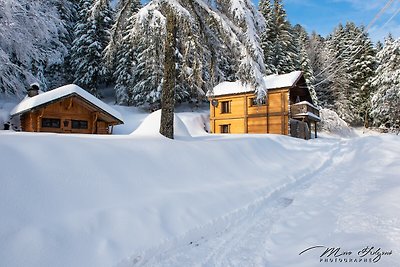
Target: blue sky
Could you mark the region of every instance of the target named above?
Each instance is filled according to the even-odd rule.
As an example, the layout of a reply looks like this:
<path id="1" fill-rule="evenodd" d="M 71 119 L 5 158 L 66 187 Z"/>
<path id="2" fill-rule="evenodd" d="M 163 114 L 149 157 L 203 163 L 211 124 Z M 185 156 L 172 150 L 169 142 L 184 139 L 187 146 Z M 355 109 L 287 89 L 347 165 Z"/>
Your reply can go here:
<path id="1" fill-rule="evenodd" d="M 352 21 L 359 25 L 367 26 L 384 6 L 390 0 L 282 0 L 289 20 L 293 25 L 300 24 L 305 27 L 309 33 L 315 31 L 325 37 L 340 23 L 344 24 L 348 21 Z M 369 31 L 371 39 L 375 42 L 379 40 L 383 41 L 390 31 L 395 38 L 400 38 L 400 12 L 392 20 L 383 27 L 386 23 L 395 13 L 400 11 L 400 0 L 394 0 L 390 7 L 372 26 Z M 252 0 L 254 4 L 258 7 L 259 0 Z M 150 0 L 142 0 L 142 2 L 147 2 Z"/>
<path id="2" fill-rule="evenodd" d="M 352 21 L 359 25 L 368 25 L 380 10 L 384 7 L 388 0 L 283 0 L 284 5 L 290 22 L 294 25 L 298 23 L 302 25 L 311 33 L 313 30 L 324 36 L 329 35 L 340 22 L 344 24 L 348 21 Z M 382 40 L 390 31 L 396 39 L 400 37 L 400 13 L 390 22 L 385 27 L 381 27 L 400 9 L 400 0 L 394 0 L 390 7 L 376 22 L 369 31 L 371 37 L 373 41 Z M 258 0 L 253 0 L 255 4 L 258 4 Z"/>

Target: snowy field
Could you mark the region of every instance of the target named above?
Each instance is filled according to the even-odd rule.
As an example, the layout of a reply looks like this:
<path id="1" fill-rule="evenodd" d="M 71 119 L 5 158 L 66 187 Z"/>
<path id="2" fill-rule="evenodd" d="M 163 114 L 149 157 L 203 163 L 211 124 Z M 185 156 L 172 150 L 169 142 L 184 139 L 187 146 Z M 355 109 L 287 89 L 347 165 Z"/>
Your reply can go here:
<path id="1" fill-rule="evenodd" d="M 400 266 L 400 136 L 354 132 L 344 137 L 323 133 L 320 138 L 308 141 L 275 135 L 209 135 L 204 130 L 208 123 L 207 112 L 180 111 L 176 117 L 176 140 L 168 140 L 158 134 L 159 112 L 148 114 L 136 108 L 114 107 L 123 114 L 126 124 L 115 128 L 115 136 L 69 135 L 0 131 L 0 266 L 118 266 L 261 266 L 282 267 L 345 266 Z M 327 253 L 320 257 L 327 248 L 335 248 L 337 253 Z M 6 103 L 0 108 L 7 109 L 10 105 Z"/>

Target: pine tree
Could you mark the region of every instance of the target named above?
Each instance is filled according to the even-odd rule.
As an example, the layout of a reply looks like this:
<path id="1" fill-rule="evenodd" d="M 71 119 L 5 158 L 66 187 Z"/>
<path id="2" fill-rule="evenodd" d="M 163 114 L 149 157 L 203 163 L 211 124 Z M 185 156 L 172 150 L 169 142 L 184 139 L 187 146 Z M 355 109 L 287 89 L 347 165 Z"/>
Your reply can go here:
<path id="1" fill-rule="evenodd" d="M 73 81 L 72 77 L 73 75 L 71 68 L 70 57 L 70 53 L 74 36 L 74 27 L 77 21 L 78 17 L 78 12 L 77 10 L 79 1 L 75 0 L 69 0 L 65 1 L 61 0 L 53 0 L 62 21 L 65 26 L 65 31 L 60 31 L 60 39 L 65 46 L 68 52 L 64 58 L 57 63 L 48 67 L 45 71 L 44 75 L 48 78 L 48 84 L 49 88 L 55 88 L 63 85 L 67 83 L 72 83 Z"/>
<path id="2" fill-rule="evenodd" d="M 349 40 L 348 53 L 346 61 L 346 71 L 351 79 L 349 80 L 350 88 L 348 98 L 350 103 L 353 119 L 350 123 L 353 125 L 360 125 L 364 122 L 365 116 L 368 112 L 369 108 L 371 88 L 367 84 L 370 78 L 373 76 L 375 68 L 375 52 L 372 43 L 363 27 L 358 27 L 353 23 L 350 22 L 346 24 L 345 31 Z"/>
<path id="3" fill-rule="evenodd" d="M 314 86 L 315 80 L 313 69 L 311 65 L 311 62 L 309 58 L 308 52 L 309 42 L 308 35 L 305 29 L 300 25 L 295 25 L 294 29 L 294 35 L 293 35 L 297 49 L 297 53 L 298 57 L 297 61 L 299 65 L 295 68 L 302 71 L 305 79 L 312 99 L 314 104 L 318 106 L 318 101 Z"/>
<path id="4" fill-rule="evenodd" d="M 325 39 L 319 35 L 315 31 L 310 35 L 309 46 L 307 50 L 309 59 L 314 75 L 314 85 L 316 94 L 318 101 L 318 105 L 324 108 L 328 108 L 328 103 L 333 103 L 333 98 L 332 93 L 329 89 L 328 73 L 325 69 L 327 60 L 326 57 L 327 53 L 326 50 Z"/>
<path id="5" fill-rule="evenodd" d="M 327 55 L 326 62 L 327 65 L 326 70 L 329 74 L 327 78 L 329 81 L 329 85 L 328 89 L 332 97 L 327 103 L 327 107 L 336 111 L 341 118 L 347 122 L 351 122 L 353 119 L 349 98 L 351 88 L 349 83 L 350 77 L 346 70 L 348 57 L 348 52 L 345 51 L 348 46 L 350 41 L 346 37 L 345 29 L 341 23 L 335 29 L 332 35 L 326 40 L 326 51 Z"/>
<path id="6" fill-rule="evenodd" d="M 383 48 L 383 45 L 381 41 L 379 41 L 376 43 L 375 50 L 376 48 L 376 52 L 380 52 Z"/>
<path id="7" fill-rule="evenodd" d="M 165 17 L 158 13 L 153 15 L 151 10 L 149 15 L 141 19 L 141 27 L 131 30 L 129 37 L 132 41 L 131 45 L 136 48 L 136 62 L 137 62 L 132 71 L 132 86 L 131 93 L 133 105 L 138 106 L 146 105 L 152 110 L 160 108 L 163 77 L 164 68 L 163 63 L 164 59 L 165 27 Z"/>
<path id="8" fill-rule="evenodd" d="M 371 114 L 375 126 L 386 128 L 400 132 L 400 73 L 399 69 L 400 63 L 400 39 L 394 40 L 390 34 L 385 40 L 385 44 L 382 50 L 378 52 L 377 57 L 379 65 L 375 72 L 375 75 L 372 79 L 372 86 L 376 87 L 376 92 L 373 94 L 371 106 L 372 109 Z"/>
<path id="9" fill-rule="evenodd" d="M 215 51 L 208 51 L 203 47 L 211 43 L 207 35 L 202 43 L 200 33 L 206 29 L 206 25 L 202 23 L 194 24 L 189 20 L 176 17 L 178 26 L 187 30 L 178 30 L 176 34 L 177 46 L 177 55 L 176 59 L 177 69 L 176 85 L 175 90 L 175 99 L 176 103 L 187 102 L 198 105 L 198 103 L 204 100 L 204 92 L 206 91 L 207 85 L 210 85 L 211 71 L 205 67 L 206 60 L 213 57 Z M 195 5 L 193 5 L 191 1 L 187 1 L 190 8 L 197 14 L 198 10 Z"/>
<path id="10" fill-rule="evenodd" d="M 123 41 L 119 49 L 116 54 L 116 58 L 114 76 L 116 82 L 115 87 L 115 91 L 116 103 L 123 105 L 132 105 L 133 95 L 132 90 L 134 85 L 133 82 L 133 73 L 132 73 L 136 63 L 136 49 L 129 44 L 125 39 L 129 39 L 126 37 Z"/>
<path id="11" fill-rule="evenodd" d="M 287 19 L 286 13 L 281 0 L 274 0 L 273 11 L 273 29 L 271 34 L 271 38 L 273 43 L 273 53 L 274 57 L 272 63 L 278 73 L 287 73 L 295 70 L 295 67 L 297 64 L 296 60 L 297 56 L 295 52 L 296 50 L 293 43 L 293 37 L 291 31 L 291 26 Z"/>
<path id="12" fill-rule="evenodd" d="M 265 20 L 265 26 L 260 36 L 261 46 L 263 50 L 264 56 L 264 61 L 266 70 L 266 74 L 276 73 L 276 69 L 273 63 L 274 57 L 274 53 L 273 49 L 274 41 L 272 40 L 273 28 L 273 13 L 270 0 L 261 0 L 259 3 L 259 10 Z"/>
<path id="13" fill-rule="evenodd" d="M 374 56 L 375 54 L 372 43 L 362 27 L 357 27 L 354 23 L 348 22 L 345 27 L 340 24 L 326 42 L 326 51 L 327 57 L 325 70 L 328 74 L 326 79 L 329 80 L 328 89 L 333 97 L 327 104 L 328 108 L 334 109 L 341 118 L 352 125 L 361 125 L 363 122 L 366 126 L 368 121 L 367 115 L 369 108 L 369 100 L 371 89 L 368 82 L 374 72 L 375 64 Z"/>
<path id="14" fill-rule="evenodd" d="M 75 83 L 81 86 L 93 94 L 99 96 L 98 87 L 103 84 L 109 82 L 111 76 L 104 60 L 103 59 L 104 55 L 103 52 L 109 41 L 109 32 L 112 22 L 112 9 L 111 11 L 109 0 L 97 0 L 93 1 L 89 0 L 81 0 L 80 5 L 79 20 L 75 28 L 75 37 L 71 51 L 71 63 L 74 73 Z"/>
<path id="15" fill-rule="evenodd" d="M 241 30 L 242 34 L 237 35 L 240 45 L 237 57 L 241 60 L 238 63 L 238 75 L 241 81 L 254 87 L 258 97 L 263 97 L 266 93 L 263 78 L 265 74 L 265 68 L 263 51 L 260 45 L 260 40 L 259 35 L 263 29 L 264 20 L 261 14 L 257 11 L 249 0 L 233 0 L 229 1 L 220 1 L 219 3 L 222 11 L 233 23 L 235 27 Z"/>
<path id="16" fill-rule="evenodd" d="M 140 10 L 137 14 L 132 17 L 131 29 L 129 31 L 129 46 L 135 49 L 134 64 L 131 72 L 125 72 L 132 75 L 133 88 L 124 102 L 129 101 L 134 105 L 147 105 L 152 109 L 160 106 L 160 100 L 162 84 L 163 62 L 165 35 L 165 20 L 166 10 L 170 10 L 175 16 L 179 25 L 177 33 L 177 81 L 175 97 L 176 103 L 187 101 L 199 102 L 205 100 L 205 92 L 220 82 L 227 80 L 242 80 L 253 85 L 262 92 L 264 70 L 263 55 L 258 36 L 264 24 L 262 17 L 252 5 L 249 0 L 220 1 L 211 8 L 195 0 L 168 1 L 154 0 Z M 117 43 L 112 36 L 107 52 L 109 58 L 115 58 Z"/>
<path id="17" fill-rule="evenodd" d="M 118 104 L 131 105 L 133 104 L 133 89 L 134 85 L 133 77 L 133 73 L 136 63 L 137 51 L 136 47 L 131 45 L 130 34 L 133 24 L 133 17 L 141 7 L 140 0 L 122 0 L 118 3 L 116 19 L 112 28 L 110 42 L 105 50 L 107 50 L 114 45 L 114 51 L 115 57 L 108 57 L 108 63 L 114 70 L 113 76 L 116 82 L 115 87 L 115 91 L 116 101 Z"/>
<path id="18" fill-rule="evenodd" d="M 20 0 L 18 1 L 0 1 L 0 93 L 15 94 L 22 97 L 26 94 L 25 89 L 30 84 L 34 82 L 39 82 L 42 90 L 47 90 L 49 83 L 49 79 L 45 75 L 46 71 L 52 68 L 53 65 L 60 64 L 68 51 L 62 41 L 62 36 L 66 29 L 54 2 L 45 0 L 30 1 L 26 0 Z"/>
<path id="19" fill-rule="evenodd" d="M 372 42 L 365 31 L 364 27 L 356 27 L 355 30 L 356 45 L 357 49 L 352 54 L 353 61 L 351 60 L 352 64 L 349 64 L 352 77 L 352 85 L 355 91 L 352 98 L 350 100 L 355 108 L 354 112 L 355 114 L 355 118 L 352 125 L 368 124 L 368 116 L 371 106 L 370 107 L 371 100 L 372 86 L 370 86 L 370 81 L 374 74 L 376 67 L 376 51 L 373 46 Z"/>

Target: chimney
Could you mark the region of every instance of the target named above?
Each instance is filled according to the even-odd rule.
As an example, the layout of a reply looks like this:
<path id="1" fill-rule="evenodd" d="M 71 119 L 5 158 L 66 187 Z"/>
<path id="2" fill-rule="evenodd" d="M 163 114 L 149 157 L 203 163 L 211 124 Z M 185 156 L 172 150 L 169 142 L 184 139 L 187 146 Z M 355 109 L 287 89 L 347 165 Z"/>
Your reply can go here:
<path id="1" fill-rule="evenodd" d="M 32 84 L 31 84 L 29 89 L 27 91 L 29 97 L 33 97 L 39 94 L 39 85 L 36 83 Z"/>

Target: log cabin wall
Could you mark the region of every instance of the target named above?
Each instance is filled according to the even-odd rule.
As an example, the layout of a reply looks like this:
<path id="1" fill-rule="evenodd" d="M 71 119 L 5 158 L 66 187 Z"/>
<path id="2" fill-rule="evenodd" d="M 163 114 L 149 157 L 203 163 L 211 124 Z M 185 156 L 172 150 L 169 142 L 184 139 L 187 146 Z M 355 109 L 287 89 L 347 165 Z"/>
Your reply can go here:
<path id="1" fill-rule="evenodd" d="M 105 121 L 108 119 L 106 115 L 101 113 L 92 106 L 80 98 L 75 96 L 70 96 L 70 97 L 45 105 L 33 111 L 27 112 L 21 116 L 21 127 L 23 131 L 38 132 L 72 133 L 82 133 L 89 134 L 94 133 L 105 134 L 109 133 L 109 124 Z"/>
<path id="2" fill-rule="evenodd" d="M 211 124 L 212 132 L 217 133 L 245 133 L 244 124 L 244 117 L 245 101 L 243 95 L 235 95 L 229 96 L 216 98 L 218 101 L 218 105 L 215 107 L 211 105 L 212 109 L 212 113 L 215 119 L 212 120 Z"/>
<path id="3" fill-rule="evenodd" d="M 258 133 L 256 134 L 266 133 L 283 134 L 288 135 L 289 131 L 289 103 L 288 89 L 277 89 L 268 91 L 267 103 L 255 103 L 256 96 L 252 93 L 237 94 L 235 95 L 220 96 L 215 98 L 218 102 L 217 106 L 210 105 L 210 123 L 212 133 Z"/>

